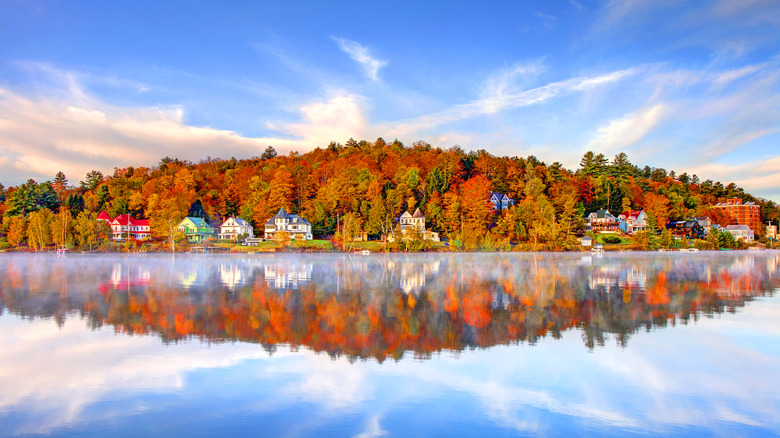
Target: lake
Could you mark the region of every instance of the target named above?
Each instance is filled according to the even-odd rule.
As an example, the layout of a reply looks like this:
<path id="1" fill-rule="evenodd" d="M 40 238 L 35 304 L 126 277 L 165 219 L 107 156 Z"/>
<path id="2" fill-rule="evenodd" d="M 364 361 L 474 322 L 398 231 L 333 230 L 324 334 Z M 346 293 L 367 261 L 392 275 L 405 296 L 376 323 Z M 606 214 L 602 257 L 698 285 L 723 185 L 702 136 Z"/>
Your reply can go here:
<path id="1" fill-rule="evenodd" d="M 780 436 L 780 252 L 770 251 L 703 251 L 699 253 L 510 253 L 396 254 L 102 255 L 0 254 L 0 436 L 341 436 L 345 437 L 414 436 Z"/>

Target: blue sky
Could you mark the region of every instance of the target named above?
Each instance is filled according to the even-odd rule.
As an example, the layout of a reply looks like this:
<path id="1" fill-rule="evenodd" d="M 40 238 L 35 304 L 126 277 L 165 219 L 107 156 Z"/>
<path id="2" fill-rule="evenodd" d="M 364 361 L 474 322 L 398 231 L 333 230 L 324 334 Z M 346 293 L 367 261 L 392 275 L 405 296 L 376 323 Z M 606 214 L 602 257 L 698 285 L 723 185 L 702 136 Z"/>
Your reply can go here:
<path id="1" fill-rule="evenodd" d="M 496 155 L 534 155 L 547 162 L 559 161 L 574 169 L 585 151 L 593 150 L 611 157 L 624 150 L 633 162 L 740 185 L 753 194 L 780 201 L 780 56 L 780 2 L 767 0 L 674 1 L 660 0 L 478 2 L 113 2 L 81 1 L 55 2 L 0 0 L 0 181 L 7 186 L 33 178 L 45 181 L 62 169 L 74 184 L 93 168 L 109 173 L 115 166 L 152 165 L 165 155 L 197 161 L 206 157 L 256 157 L 270 144 L 281 152 L 306 151 L 334 140 L 396 138 L 408 144 L 420 139 L 444 148 L 459 145 L 466 150 L 485 149 Z"/>

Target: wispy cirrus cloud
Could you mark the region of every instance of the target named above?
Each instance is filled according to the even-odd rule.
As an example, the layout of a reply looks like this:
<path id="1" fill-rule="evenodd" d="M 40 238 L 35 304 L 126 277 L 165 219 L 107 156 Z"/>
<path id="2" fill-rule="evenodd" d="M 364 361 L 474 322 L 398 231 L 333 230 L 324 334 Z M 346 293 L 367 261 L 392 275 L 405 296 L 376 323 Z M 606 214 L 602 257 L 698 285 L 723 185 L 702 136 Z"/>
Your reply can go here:
<path id="1" fill-rule="evenodd" d="M 660 123 L 667 112 L 667 107 L 662 104 L 657 104 L 646 108 L 643 108 L 617 119 L 611 121 L 605 126 L 600 127 L 597 131 L 597 135 L 586 145 L 585 150 L 597 151 L 601 152 L 610 153 L 618 151 L 622 151 L 634 145 L 640 141 Z"/>
<path id="2" fill-rule="evenodd" d="M 595 76 L 584 76 L 551 83 L 524 91 L 504 93 L 502 88 L 496 93 L 468 103 L 457 105 L 439 112 L 423 116 L 404 122 L 398 123 L 388 129 L 393 135 L 403 135 L 412 132 L 419 132 L 425 129 L 479 116 L 496 113 L 500 111 L 528 106 L 542 103 L 552 99 L 584 91 L 621 80 L 638 72 L 640 68 L 630 68 Z"/>
<path id="3" fill-rule="evenodd" d="M 365 71 L 366 75 L 374 82 L 378 82 L 379 78 L 378 74 L 380 69 L 387 65 L 387 61 L 380 60 L 372 56 L 369 49 L 357 42 L 341 38 L 331 37 L 337 44 L 341 51 L 345 53 L 353 60 L 361 65 Z"/>

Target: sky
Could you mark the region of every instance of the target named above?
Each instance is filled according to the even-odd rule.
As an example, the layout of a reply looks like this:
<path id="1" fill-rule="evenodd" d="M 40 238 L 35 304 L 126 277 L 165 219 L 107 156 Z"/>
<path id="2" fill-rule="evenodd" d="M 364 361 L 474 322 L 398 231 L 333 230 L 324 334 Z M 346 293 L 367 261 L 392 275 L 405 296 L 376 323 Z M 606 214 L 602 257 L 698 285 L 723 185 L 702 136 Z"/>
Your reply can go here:
<path id="1" fill-rule="evenodd" d="M 703 180 L 734 182 L 750 193 L 780 203 L 780 3 L 775 0 L 671 0 L 436 2 L 279 2 L 135 1 L 131 2 L 0 0 L 0 183 L 10 187 L 31 178 L 44 182 L 62 170 L 74 185 L 93 169 L 112 174 L 113 167 L 154 166 L 164 156 L 191 160 L 259 157 L 269 144 L 280 153 L 305 152 L 333 141 L 397 139 L 408 145 L 420 139 L 441 148 L 483 149 L 498 156 L 529 156 L 576 169 L 583 154 L 590 150 L 611 158 L 624 151 L 633 163 L 698 175 Z"/>

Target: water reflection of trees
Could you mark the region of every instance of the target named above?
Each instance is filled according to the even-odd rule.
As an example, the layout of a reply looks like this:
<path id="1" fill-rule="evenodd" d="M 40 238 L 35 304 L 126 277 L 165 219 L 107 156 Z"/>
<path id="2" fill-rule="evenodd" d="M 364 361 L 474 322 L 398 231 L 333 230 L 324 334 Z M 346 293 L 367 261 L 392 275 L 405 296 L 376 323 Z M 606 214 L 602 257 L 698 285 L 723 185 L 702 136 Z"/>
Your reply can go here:
<path id="1" fill-rule="evenodd" d="M 737 256 L 713 253 L 696 256 L 664 255 L 597 257 L 573 255 L 491 255 L 355 257 L 339 256 L 232 258 L 169 257 L 96 259 L 34 256 L 7 259 L 0 285 L 0 304 L 10 312 L 26 318 L 52 317 L 60 324 L 75 312 L 95 327 L 110 324 L 118 332 L 130 334 L 158 334 L 166 343 L 194 337 L 206 342 L 240 341 L 261 343 L 269 351 L 282 344 L 356 358 L 399 358 L 408 351 L 422 358 L 437 352 L 520 342 L 534 343 L 543 336 L 560 337 L 565 330 L 579 329 L 589 349 L 613 339 L 623 347 L 638 330 L 651 330 L 725 312 L 733 312 L 756 296 L 770 293 L 777 284 L 776 271 L 780 261 L 777 255 L 742 254 Z"/>

